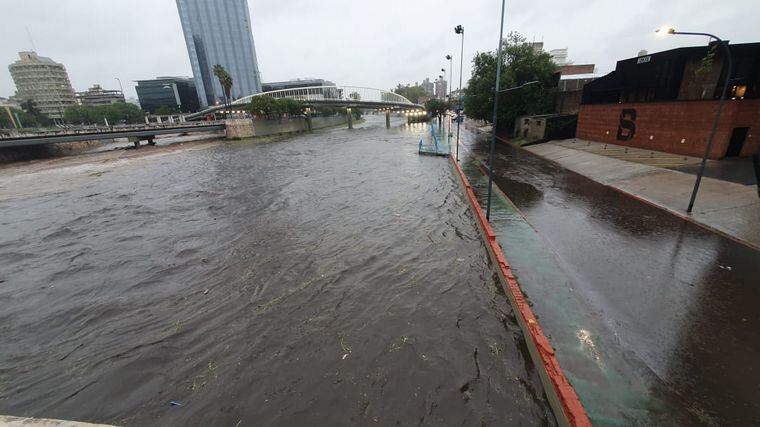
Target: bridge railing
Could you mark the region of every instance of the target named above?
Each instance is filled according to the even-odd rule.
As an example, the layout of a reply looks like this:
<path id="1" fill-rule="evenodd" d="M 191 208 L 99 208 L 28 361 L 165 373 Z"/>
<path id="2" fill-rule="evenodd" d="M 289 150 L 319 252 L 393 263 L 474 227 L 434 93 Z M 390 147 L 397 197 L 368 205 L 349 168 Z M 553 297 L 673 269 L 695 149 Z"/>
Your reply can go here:
<path id="1" fill-rule="evenodd" d="M 50 136 L 59 136 L 97 134 L 115 132 L 135 131 L 150 130 L 154 129 L 158 130 L 178 128 L 182 128 L 205 127 L 224 124 L 224 121 L 205 121 L 201 122 L 166 122 L 158 123 L 152 122 L 148 124 L 141 123 L 135 124 L 119 124 L 110 126 L 94 125 L 73 125 L 68 127 L 55 129 L 10 129 L 8 133 L 0 132 L 0 140 L 6 140 L 24 138 L 30 138 Z"/>
<path id="2" fill-rule="evenodd" d="M 267 96 L 278 99 L 286 98 L 306 102 L 328 103 L 332 102 L 349 104 L 353 103 L 360 104 L 387 104 L 397 106 L 407 105 L 411 107 L 416 105 L 404 97 L 389 91 L 373 88 L 350 86 L 314 86 L 310 87 L 285 89 L 260 93 L 240 98 L 231 103 L 235 105 L 240 105 L 249 103 L 254 97 L 261 96 Z"/>

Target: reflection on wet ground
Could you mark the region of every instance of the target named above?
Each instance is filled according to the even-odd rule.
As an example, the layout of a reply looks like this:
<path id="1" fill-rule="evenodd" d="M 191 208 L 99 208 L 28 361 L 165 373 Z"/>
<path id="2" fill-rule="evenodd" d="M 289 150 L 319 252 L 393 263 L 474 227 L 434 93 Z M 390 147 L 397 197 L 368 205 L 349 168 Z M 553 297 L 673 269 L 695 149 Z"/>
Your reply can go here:
<path id="1" fill-rule="evenodd" d="M 66 191 L 12 198 L 0 204 L 0 413 L 136 425 L 505 425 L 552 425 L 556 424 L 508 303 L 498 292 L 495 276 L 467 205 L 445 158 L 420 157 L 415 153 L 422 125 L 385 130 L 383 116 L 371 117 L 356 130 L 335 129 L 263 145 L 241 142 L 117 161 L 91 181 L 72 179 Z"/>
<path id="2" fill-rule="evenodd" d="M 760 253 L 661 211 L 521 150 L 500 143 L 495 162 L 495 183 L 509 198 L 496 203 L 495 222 L 500 241 L 554 346 L 558 349 L 559 360 L 596 425 L 658 424 L 753 425 L 760 423 L 760 373 L 756 361 L 760 355 L 760 286 Z M 486 143 L 467 133 L 463 162 L 471 176 L 480 176 L 480 186 L 486 182 L 477 164 L 487 157 Z"/>

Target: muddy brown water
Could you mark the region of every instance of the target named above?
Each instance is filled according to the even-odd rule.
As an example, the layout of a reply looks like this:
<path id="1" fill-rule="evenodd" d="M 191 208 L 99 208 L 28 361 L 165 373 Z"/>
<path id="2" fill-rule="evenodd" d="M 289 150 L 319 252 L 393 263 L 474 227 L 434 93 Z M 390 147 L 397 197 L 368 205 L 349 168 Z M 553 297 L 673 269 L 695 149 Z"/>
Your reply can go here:
<path id="1" fill-rule="evenodd" d="M 384 129 L 384 117 L 371 117 L 356 130 L 335 129 L 261 145 L 245 141 L 197 150 L 178 150 L 163 156 L 147 155 L 102 166 L 94 176 L 81 166 L 65 171 L 55 192 L 11 197 L 0 204 L 0 413 L 132 425 L 555 425 L 538 376 L 527 356 L 524 340 L 505 297 L 498 291 L 495 275 L 465 200 L 445 158 L 419 157 L 416 152 L 418 138 L 428 130 L 421 125 Z"/>

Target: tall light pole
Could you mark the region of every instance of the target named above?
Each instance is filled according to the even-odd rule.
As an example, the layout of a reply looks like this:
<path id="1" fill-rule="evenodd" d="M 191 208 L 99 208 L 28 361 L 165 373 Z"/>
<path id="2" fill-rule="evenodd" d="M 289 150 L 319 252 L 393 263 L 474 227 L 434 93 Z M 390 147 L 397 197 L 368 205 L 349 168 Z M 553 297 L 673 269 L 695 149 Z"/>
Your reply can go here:
<path id="1" fill-rule="evenodd" d="M 442 138 L 444 134 L 443 129 L 444 125 L 446 124 L 442 122 L 442 119 L 440 115 L 438 116 L 439 122 L 439 133 Z M 439 75 L 439 81 L 438 79 L 439 84 L 439 88 L 443 85 L 444 77 L 443 75 Z M 444 100 L 445 98 L 445 87 L 444 87 L 442 92 L 443 98 Z"/>
<path id="2" fill-rule="evenodd" d="M 453 57 L 449 54 L 450 55 L 446 55 L 446 59 L 450 61 L 449 68 L 449 80 L 453 80 Z M 448 84 L 449 88 L 449 100 L 451 100 L 452 86 Z"/>
<path id="3" fill-rule="evenodd" d="M 460 66 L 458 94 L 457 128 L 456 149 L 456 154 L 455 158 L 458 162 L 459 158 L 458 153 L 459 140 L 460 126 L 462 110 L 462 92 L 461 94 L 462 86 L 463 55 L 464 33 L 464 28 L 461 24 L 455 27 L 455 34 L 461 34 Z"/>
<path id="4" fill-rule="evenodd" d="M 487 205 L 487 219 L 490 219 L 491 190 L 492 182 L 493 167 L 494 147 L 495 143 L 494 142 L 495 137 L 492 137 L 491 147 L 491 151 L 489 163 L 489 187 Z M 538 81 L 530 81 L 517 86 L 505 89 L 499 90 L 497 85 L 494 102 L 496 103 L 498 99 L 500 94 L 525 88 L 525 87 L 541 83 Z M 496 123 L 496 115 L 494 115 L 494 124 Z M 494 126 L 493 135 L 495 135 L 495 126 Z M 498 74 L 498 67 L 497 72 Z"/>
<path id="5" fill-rule="evenodd" d="M 727 72 L 717 111 L 715 117 L 698 172 L 697 177 L 690 199 L 686 212 L 691 214 L 704 171 L 707 159 L 710 152 L 717 129 L 727 93 L 730 80 L 731 80 L 733 64 L 730 50 L 727 44 L 723 40 L 716 36 L 708 33 L 696 32 L 685 32 L 677 31 L 671 27 L 665 27 L 655 30 L 659 34 L 682 35 L 690 35 L 705 36 L 716 40 L 722 47 L 726 58 L 727 66 Z"/>
<path id="6" fill-rule="evenodd" d="M 448 85 L 448 81 L 446 81 L 446 72 L 445 68 L 442 68 L 441 70 L 443 74 L 443 81 L 446 82 L 444 87 L 443 94 L 443 100 L 445 101 L 447 97 L 447 92 L 446 90 Z"/>
<path id="7" fill-rule="evenodd" d="M 492 135 L 490 147 L 489 164 L 489 177 L 488 186 L 486 216 L 487 220 L 490 220 L 490 213 L 493 177 L 493 162 L 495 149 L 495 145 L 497 122 L 497 114 L 500 84 L 500 80 L 502 63 L 502 47 L 504 20 L 505 8 L 505 0 L 502 0 L 501 11 L 500 32 L 497 51 L 497 68 L 494 97 L 494 103 L 492 123 Z"/>
<path id="8" fill-rule="evenodd" d="M 123 87 L 121 81 L 118 77 L 114 77 L 115 80 L 119 83 L 120 89 L 122 93 L 123 96 L 124 94 L 124 92 Z"/>

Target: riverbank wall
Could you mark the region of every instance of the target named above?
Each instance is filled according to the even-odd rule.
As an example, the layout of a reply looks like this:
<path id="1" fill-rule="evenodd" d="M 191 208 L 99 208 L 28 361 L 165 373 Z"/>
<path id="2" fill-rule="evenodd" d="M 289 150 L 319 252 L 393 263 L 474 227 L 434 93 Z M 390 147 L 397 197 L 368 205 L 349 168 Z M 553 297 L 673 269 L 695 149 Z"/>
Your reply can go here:
<path id="1" fill-rule="evenodd" d="M 245 138 L 304 132 L 309 131 L 309 123 L 307 119 L 303 117 L 297 117 L 293 118 L 285 118 L 277 120 L 265 119 L 234 119 L 226 121 L 226 138 Z M 344 124 L 347 124 L 347 117 L 343 115 L 335 115 L 333 116 L 320 116 L 311 118 L 311 129 L 316 130 Z"/>
<path id="2" fill-rule="evenodd" d="M 67 156 L 83 152 L 101 144 L 100 140 L 84 141 L 70 142 L 33 146 L 27 146 L 0 148 L 0 164 L 31 160 L 43 158 Z"/>

